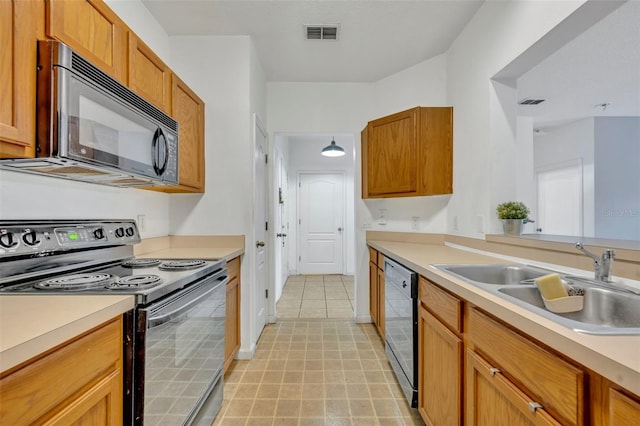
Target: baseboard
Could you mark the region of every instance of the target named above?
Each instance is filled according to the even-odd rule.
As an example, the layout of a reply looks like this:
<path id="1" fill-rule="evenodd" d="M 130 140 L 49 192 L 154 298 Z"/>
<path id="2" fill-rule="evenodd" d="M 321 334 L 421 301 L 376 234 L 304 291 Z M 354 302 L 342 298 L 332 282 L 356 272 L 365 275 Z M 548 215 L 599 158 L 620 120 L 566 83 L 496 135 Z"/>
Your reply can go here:
<path id="1" fill-rule="evenodd" d="M 371 315 L 366 315 L 362 316 L 356 316 L 355 321 L 357 323 L 371 323 L 373 322 L 370 316 Z"/>
<path id="2" fill-rule="evenodd" d="M 250 360 L 254 357 L 256 349 L 256 345 L 252 344 L 250 349 L 244 349 L 240 348 L 235 358 L 235 359 L 242 360 Z"/>

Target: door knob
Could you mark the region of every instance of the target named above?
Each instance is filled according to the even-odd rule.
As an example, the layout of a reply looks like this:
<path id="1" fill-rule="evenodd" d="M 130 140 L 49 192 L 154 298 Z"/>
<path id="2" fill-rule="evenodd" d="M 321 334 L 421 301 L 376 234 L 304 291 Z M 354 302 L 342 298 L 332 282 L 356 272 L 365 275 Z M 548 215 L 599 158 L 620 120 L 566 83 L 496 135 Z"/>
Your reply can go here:
<path id="1" fill-rule="evenodd" d="M 339 227 L 338 230 L 340 232 L 342 232 L 343 228 L 341 227 Z"/>
<path id="2" fill-rule="evenodd" d="M 284 233 L 279 233 L 275 235 L 278 237 L 285 237 L 288 235 Z"/>
<path id="3" fill-rule="evenodd" d="M 263 241 L 257 241 L 256 243 L 256 247 L 263 247 L 265 246 L 265 242 Z"/>

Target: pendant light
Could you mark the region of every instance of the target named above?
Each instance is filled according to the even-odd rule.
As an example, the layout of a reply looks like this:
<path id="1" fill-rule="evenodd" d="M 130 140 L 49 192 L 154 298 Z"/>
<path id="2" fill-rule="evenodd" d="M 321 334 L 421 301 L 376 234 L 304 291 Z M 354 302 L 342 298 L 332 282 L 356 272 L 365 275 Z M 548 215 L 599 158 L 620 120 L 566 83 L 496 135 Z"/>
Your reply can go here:
<path id="1" fill-rule="evenodd" d="M 328 157 L 335 157 L 344 156 L 345 152 L 343 148 L 337 145 L 335 141 L 335 138 L 332 138 L 331 144 L 322 149 L 321 155 Z"/>

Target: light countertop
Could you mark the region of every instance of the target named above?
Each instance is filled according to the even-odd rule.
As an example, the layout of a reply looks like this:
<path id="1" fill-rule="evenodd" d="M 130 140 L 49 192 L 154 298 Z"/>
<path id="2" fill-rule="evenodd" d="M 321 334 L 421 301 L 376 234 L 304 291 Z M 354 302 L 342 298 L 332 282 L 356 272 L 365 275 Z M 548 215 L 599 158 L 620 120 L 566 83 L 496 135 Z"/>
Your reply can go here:
<path id="1" fill-rule="evenodd" d="M 221 259 L 230 260 L 244 253 L 244 249 L 236 247 L 213 247 L 211 248 L 167 248 L 149 252 L 136 256 L 142 258 L 182 259 Z"/>
<path id="2" fill-rule="evenodd" d="M 0 300 L 0 373 L 5 371 L 132 309 L 134 305 L 134 296 L 107 295 L 1 295 Z"/>
<path id="3" fill-rule="evenodd" d="M 576 332 L 493 294 L 430 266 L 439 263 L 510 263 L 505 260 L 437 244 L 420 244 L 373 240 L 368 240 L 368 244 L 385 255 L 401 263 L 459 296 L 561 353 L 636 394 L 640 396 L 640 336 L 612 336 L 592 335 Z"/>

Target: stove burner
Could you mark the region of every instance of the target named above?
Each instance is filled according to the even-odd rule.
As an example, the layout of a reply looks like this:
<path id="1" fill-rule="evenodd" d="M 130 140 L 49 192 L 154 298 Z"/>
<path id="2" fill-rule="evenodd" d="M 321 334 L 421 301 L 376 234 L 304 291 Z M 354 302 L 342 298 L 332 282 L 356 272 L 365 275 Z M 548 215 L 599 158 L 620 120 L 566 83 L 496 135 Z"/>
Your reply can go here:
<path id="1" fill-rule="evenodd" d="M 158 259 L 151 259 L 137 258 L 133 258 L 135 259 L 130 259 L 126 261 L 122 262 L 121 266 L 131 268 L 140 268 L 151 267 L 159 265 L 162 262 Z"/>
<path id="2" fill-rule="evenodd" d="M 113 282 L 106 286 L 109 290 L 119 290 L 140 289 L 144 289 L 154 287 L 161 284 L 163 281 L 159 276 L 150 274 L 148 275 L 135 275 L 131 276 L 123 277 L 114 282 Z"/>
<path id="3" fill-rule="evenodd" d="M 40 282 L 34 285 L 35 289 L 46 290 L 53 290 L 76 291 L 104 287 L 112 283 L 115 279 L 111 274 L 97 273 L 86 273 L 82 274 L 77 274 L 54 278 Z"/>
<path id="4" fill-rule="evenodd" d="M 203 260 L 194 260 L 189 259 L 185 260 L 174 260 L 164 261 L 160 264 L 159 269 L 162 270 L 174 271 L 179 270 L 189 270 L 198 268 L 205 265 L 207 263 Z"/>

